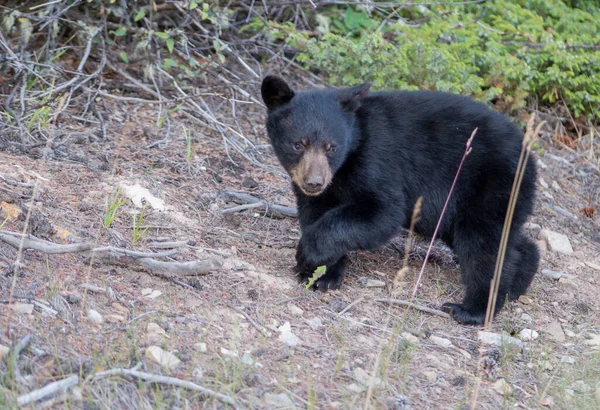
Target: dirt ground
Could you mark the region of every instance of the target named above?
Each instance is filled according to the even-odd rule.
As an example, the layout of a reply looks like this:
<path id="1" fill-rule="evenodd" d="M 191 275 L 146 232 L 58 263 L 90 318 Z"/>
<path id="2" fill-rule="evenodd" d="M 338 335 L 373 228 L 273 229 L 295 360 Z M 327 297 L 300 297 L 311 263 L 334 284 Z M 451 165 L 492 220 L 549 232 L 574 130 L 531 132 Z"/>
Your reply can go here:
<path id="1" fill-rule="evenodd" d="M 29 408 L 138 409 L 190 409 L 203 408 L 424 409 L 501 408 L 600 409 L 600 140 L 586 135 L 569 147 L 556 143 L 550 126 L 543 135 L 536 150 L 540 172 L 539 195 L 529 234 L 540 239 L 539 229 L 566 234 L 574 251 L 568 255 L 544 249 L 540 270 L 554 271 L 538 274 L 526 298 L 510 303 L 494 321 L 490 333 L 511 335 L 522 342 L 507 339 L 498 346 L 480 340 L 481 328 L 460 326 L 448 318 L 403 307 L 393 307 L 376 299 L 409 299 L 429 242 L 419 238 L 409 254 L 409 268 L 393 290 L 393 281 L 403 262 L 405 237 L 378 251 L 353 253 L 343 289 L 324 294 L 306 290 L 294 280 L 292 269 L 299 228 L 295 218 L 268 215 L 259 207 L 224 214 L 220 212 L 238 205 L 224 191 L 243 192 L 278 205 L 295 206 L 292 192 L 265 139 L 263 108 L 254 102 L 243 105 L 235 115 L 257 149 L 249 154 L 264 166 L 255 165 L 224 145 L 222 136 L 202 128 L 175 113 L 170 116 L 170 138 L 166 147 L 152 144 L 164 137 L 164 127 L 156 127 L 156 106 L 105 99 L 103 107 L 106 120 L 106 139 L 95 121 L 82 119 L 47 126 L 52 139 L 24 147 L 15 143 L 10 134 L 0 135 L 0 229 L 16 232 L 24 230 L 37 238 L 59 244 L 90 243 L 144 252 L 162 252 L 175 245 L 176 254 L 156 260 L 181 262 L 212 259 L 222 266 L 204 275 L 168 279 L 151 274 L 147 268 L 129 258 L 90 258 L 87 252 L 58 254 L 15 248 L 0 241 L 0 346 L 1 365 L 0 407 L 12 407 L 16 398 L 73 374 L 79 382 L 65 391 L 29 404 Z M 418 296 L 418 304 L 435 309 L 461 297 L 460 272 L 448 249 L 437 243 Z M 147 197 L 140 230 L 133 230 L 133 220 L 139 220 L 141 209 L 125 196 L 110 227 L 106 227 L 107 206 L 125 186 L 141 186 L 164 203 L 164 210 L 154 209 Z M 142 378 L 102 373 L 116 369 L 127 369 L 184 380 L 225 396 L 210 397 L 194 387 L 178 385 L 169 378 L 158 384 Z M 33 338 L 16 359 L 9 349 L 29 334 Z M 179 359 L 151 358 L 157 346 Z M 225 101 L 219 116 L 232 115 Z M 223 397 L 236 401 L 227 405 Z"/>

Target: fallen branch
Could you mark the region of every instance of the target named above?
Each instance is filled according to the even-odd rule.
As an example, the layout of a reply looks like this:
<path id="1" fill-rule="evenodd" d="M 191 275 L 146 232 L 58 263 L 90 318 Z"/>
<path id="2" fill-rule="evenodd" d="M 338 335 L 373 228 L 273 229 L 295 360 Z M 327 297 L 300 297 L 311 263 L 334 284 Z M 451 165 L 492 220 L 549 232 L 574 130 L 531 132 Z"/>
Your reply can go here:
<path id="1" fill-rule="evenodd" d="M 381 298 L 374 299 L 376 302 L 385 303 L 398 306 L 403 306 L 415 309 L 416 310 L 428 313 L 434 315 L 446 318 L 451 318 L 449 314 L 439 310 L 430 308 L 413 303 L 408 301 L 395 299 Z"/>
<path id="2" fill-rule="evenodd" d="M 72 387 L 76 386 L 79 382 L 79 375 L 73 374 L 66 378 L 59 381 L 54 382 L 50 383 L 43 387 L 39 389 L 23 395 L 17 398 L 17 403 L 20 407 L 47 397 L 52 396 L 56 394 L 67 390 Z"/>
<path id="3" fill-rule="evenodd" d="M 153 258 L 168 257 L 173 255 L 178 251 L 172 250 L 159 253 L 134 251 L 110 246 L 102 247 L 94 247 L 94 244 L 88 243 L 66 244 L 59 244 L 37 238 L 31 235 L 25 235 L 10 231 L 0 230 L 0 240 L 18 249 L 23 242 L 23 249 L 28 249 L 35 250 L 50 254 L 75 253 L 85 252 L 102 253 L 117 254 L 117 256 L 125 256 L 133 258 Z"/>
<path id="4" fill-rule="evenodd" d="M 205 396 L 216 399 L 224 403 L 228 404 L 237 409 L 239 407 L 236 401 L 232 398 L 226 395 L 214 391 L 191 382 L 172 377 L 152 374 L 131 369 L 125 369 L 120 368 L 96 373 L 88 377 L 86 380 L 94 380 L 102 378 L 115 376 L 132 377 L 153 383 L 160 384 L 170 385 L 196 391 Z"/>
<path id="5" fill-rule="evenodd" d="M 297 217 L 297 212 L 296 208 L 288 207 L 271 203 L 260 199 L 251 195 L 243 193 L 231 191 L 222 191 L 221 193 L 229 197 L 234 202 L 245 204 L 251 204 L 253 208 L 265 208 L 267 216 L 276 215 L 293 218 Z M 221 212 L 226 213 L 240 211 L 248 208 L 235 207 Z"/>
<path id="6" fill-rule="evenodd" d="M 218 259 L 214 258 L 206 260 L 201 260 L 186 262 L 170 262 L 158 261 L 147 258 L 141 258 L 139 261 L 156 276 L 170 279 L 174 277 L 205 275 L 218 269 L 222 266 L 222 261 Z"/>

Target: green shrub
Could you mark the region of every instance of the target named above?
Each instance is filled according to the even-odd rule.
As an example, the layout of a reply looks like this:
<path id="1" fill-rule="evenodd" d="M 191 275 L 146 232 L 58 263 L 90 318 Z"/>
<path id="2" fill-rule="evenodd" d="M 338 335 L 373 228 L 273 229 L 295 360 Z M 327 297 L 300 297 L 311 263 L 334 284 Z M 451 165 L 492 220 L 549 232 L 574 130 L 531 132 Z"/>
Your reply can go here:
<path id="1" fill-rule="evenodd" d="M 325 72 L 334 84 L 349 85 L 371 80 L 375 88 L 432 89 L 466 94 L 485 101 L 492 101 L 509 112 L 523 107 L 528 100 L 536 100 L 547 105 L 563 102 L 577 118 L 582 114 L 595 121 L 600 103 L 600 12 L 598 8 L 574 8 L 579 3 L 572 0 L 573 7 L 560 0 L 498 0 L 475 5 L 443 5 L 406 9 L 401 14 L 402 19 L 386 22 L 369 15 L 366 9 L 332 8 L 315 17 L 318 31 L 323 34 L 318 38 L 299 33 L 290 26 L 272 24 L 272 34 L 282 37 L 299 51 L 298 60 L 306 66 Z M 419 25 L 408 25 L 407 19 L 425 22 Z"/>

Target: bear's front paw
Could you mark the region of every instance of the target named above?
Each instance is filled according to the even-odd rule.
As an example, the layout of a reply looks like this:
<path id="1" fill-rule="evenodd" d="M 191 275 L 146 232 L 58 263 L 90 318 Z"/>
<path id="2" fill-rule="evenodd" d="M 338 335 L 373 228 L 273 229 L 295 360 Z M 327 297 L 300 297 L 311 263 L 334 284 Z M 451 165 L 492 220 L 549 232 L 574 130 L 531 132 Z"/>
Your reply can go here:
<path id="1" fill-rule="evenodd" d="M 450 314 L 451 317 L 458 322 L 464 325 L 482 325 L 485 320 L 485 311 L 481 312 L 469 312 L 464 305 L 455 303 L 448 303 L 450 302 L 442 304 L 442 310 Z"/>
<path id="2" fill-rule="evenodd" d="M 320 266 L 333 264 L 345 254 L 334 247 L 324 239 L 319 239 L 318 237 L 307 232 L 302 237 L 297 247 L 296 256 L 297 267 L 300 272 L 309 272 L 310 277 L 316 268 Z"/>

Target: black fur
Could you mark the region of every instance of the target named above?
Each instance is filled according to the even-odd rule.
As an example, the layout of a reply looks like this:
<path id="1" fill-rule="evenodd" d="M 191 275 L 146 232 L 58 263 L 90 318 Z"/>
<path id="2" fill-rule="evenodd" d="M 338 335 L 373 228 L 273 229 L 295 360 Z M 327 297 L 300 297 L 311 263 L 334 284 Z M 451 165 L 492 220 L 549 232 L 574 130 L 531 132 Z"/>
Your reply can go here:
<path id="1" fill-rule="evenodd" d="M 281 78 L 270 76 L 263 81 L 262 96 L 268 107 L 267 131 L 276 154 L 288 172 L 297 164 L 302 154 L 293 148 L 295 142 L 304 138 L 314 146 L 333 144 L 339 148 L 327 156 L 333 176 L 331 184 L 318 196 L 307 196 L 294 184 L 302 236 L 297 248 L 297 273 L 305 281 L 319 265 L 327 265 L 326 274 L 315 284 L 319 290 L 336 289 L 342 285 L 346 255 L 349 251 L 375 248 L 384 244 L 397 234 L 401 227 L 408 227 L 415 202 L 423 195 L 423 207 L 415 232 L 427 236 L 432 235 L 465 149 L 466 142 L 474 129 L 478 128 L 470 154 L 466 159 L 442 222 L 438 236 L 454 250 L 462 269 L 462 281 L 467 291 L 461 304 L 449 303 L 444 306 L 458 322 L 465 324 L 483 324 L 501 234 L 523 139 L 523 133 L 506 117 L 467 97 L 440 92 L 412 91 L 368 92 L 369 84 L 347 89 L 318 89 L 294 93 Z M 534 161 L 529 158 L 514 214 L 495 311 L 501 310 L 507 296 L 511 301 L 526 292 L 538 268 L 539 254 L 537 247 L 523 232 L 522 227 L 534 206 L 536 172 Z"/>

